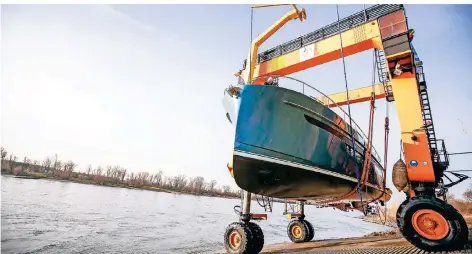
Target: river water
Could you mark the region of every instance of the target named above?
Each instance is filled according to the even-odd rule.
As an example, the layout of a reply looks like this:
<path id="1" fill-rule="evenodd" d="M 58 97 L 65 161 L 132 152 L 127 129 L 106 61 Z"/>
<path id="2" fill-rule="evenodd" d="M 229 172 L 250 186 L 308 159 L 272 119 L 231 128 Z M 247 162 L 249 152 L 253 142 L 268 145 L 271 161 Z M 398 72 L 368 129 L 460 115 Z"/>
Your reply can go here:
<path id="1" fill-rule="evenodd" d="M 238 220 L 232 208 L 240 203 L 240 200 L 172 194 L 141 190 L 97 186 L 49 180 L 20 179 L 7 176 L 1 176 L 1 253 L 8 253 L 217 253 L 223 251 L 223 235 L 226 225 Z M 347 213 L 329 208 L 318 209 L 307 205 L 306 210 L 307 219 L 315 226 L 315 240 L 359 236 L 376 231 L 389 229 L 388 227 L 367 223 L 353 217 L 360 216 L 358 212 Z M 274 212 L 269 215 L 269 221 L 258 222 L 264 232 L 266 244 L 288 242 L 286 231 L 288 220 L 282 214 L 284 204 L 275 204 Z M 253 202 L 253 211 L 264 211 L 257 204 Z"/>

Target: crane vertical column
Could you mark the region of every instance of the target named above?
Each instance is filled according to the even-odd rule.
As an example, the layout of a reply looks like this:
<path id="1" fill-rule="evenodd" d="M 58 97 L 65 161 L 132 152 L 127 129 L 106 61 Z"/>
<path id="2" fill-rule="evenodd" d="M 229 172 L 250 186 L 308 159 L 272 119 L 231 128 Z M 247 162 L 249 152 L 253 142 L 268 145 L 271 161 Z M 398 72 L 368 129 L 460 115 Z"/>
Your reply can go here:
<path id="1" fill-rule="evenodd" d="M 393 94 L 400 126 L 402 142 L 408 175 L 408 179 L 412 182 L 435 182 L 436 180 L 430 151 L 428 143 L 428 138 L 423 120 L 421 102 L 412 51 L 410 44 L 410 39 L 404 10 L 400 10 L 380 18 L 379 19 L 379 27 L 388 68 L 388 72 L 390 77 L 390 83 Z"/>
<path id="2" fill-rule="evenodd" d="M 407 172 L 403 179 L 410 185 L 405 190 L 408 198 L 397 208 L 397 224 L 402 234 L 407 240 L 420 249 L 428 251 L 448 251 L 461 250 L 468 241 L 468 234 L 467 225 L 463 217 L 453 206 L 438 198 L 437 189 L 445 189 L 440 183 L 443 173 L 448 165 L 448 161 L 440 161 L 437 148 L 437 142 L 432 121 L 431 111 L 422 69 L 417 74 L 417 67 L 414 50 L 411 43 L 413 33 L 408 28 L 404 10 L 400 10 L 379 18 L 379 28 L 382 39 L 382 44 L 387 62 L 388 73 L 398 116 L 401 132 L 402 145 L 404 150 L 405 164 L 400 160 L 399 167 L 406 166 Z"/>
<path id="3" fill-rule="evenodd" d="M 423 122 L 421 110 L 421 106 L 417 89 L 416 78 L 405 78 L 399 77 L 392 79 L 391 84 L 393 92 L 395 95 L 395 103 L 400 125 L 402 132 L 401 136 L 409 180 L 415 182 L 435 182 L 435 176 L 428 143 L 428 138 L 423 127 Z"/>

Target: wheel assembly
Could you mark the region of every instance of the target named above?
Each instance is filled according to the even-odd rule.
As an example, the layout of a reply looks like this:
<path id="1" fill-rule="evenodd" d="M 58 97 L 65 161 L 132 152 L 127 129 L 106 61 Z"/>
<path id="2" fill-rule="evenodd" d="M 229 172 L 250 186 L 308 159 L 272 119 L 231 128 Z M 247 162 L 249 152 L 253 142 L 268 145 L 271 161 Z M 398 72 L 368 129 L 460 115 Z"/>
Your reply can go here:
<path id="1" fill-rule="evenodd" d="M 435 197 L 423 196 L 418 196 L 406 200 L 402 203 L 397 212 L 397 224 L 402 234 L 407 240 L 418 248 L 427 251 L 449 251 L 462 250 L 467 243 L 468 239 L 468 227 L 463 217 L 454 207 Z"/>
<path id="2" fill-rule="evenodd" d="M 256 223 L 250 222 L 246 223 L 234 222 L 227 227 L 225 232 L 224 239 L 225 248 L 228 253 L 236 254 L 251 253 L 258 253 L 262 250 L 264 243 L 264 236 L 261 228 Z"/>
<path id="3" fill-rule="evenodd" d="M 252 245 L 254 237 L 251 231 L 248 227 L 241 223 L 237 222 L 231 224 L 227 227 L 225 232 L 224 239 L 225 248 L 228 253 L 240 254 L 245 253 L 252 253 Z"/>
<path id="4" fill-rule="evenodd" d="M 305 240 L 305 242 L 307 242 L 311 241 L 314 237 L 314 228 L 312 224 L 308 221 L 307 220 L 303 220 L 303 222 L 306 226 L 308 230 L 308 232 L 307 236 Z"/>
<path id="5" fill-rule="evenodd" d="M 248 225 L 249 228 L 253 236 L 253 249 L 254 253 L 259 253 L 262 249 L 264 245 L 264 237 L 263 232 L 259 225 L 253 222 L 249 222 Z"/>
<path id="6" fill-rule="evenodd" d="M 248 247 L 248 242 L 252 237 L 252 235 L 250 231 L 242 226 L 240 223 L 231 223 L 227 228 L 225 233 L 224 244 L 225 242 L 225 247 L 228 253 L 245 253 L 249 246 Z"/>
<path id="7" fill-rule="evenodd" d="M 293 220 L 288 224 L 287 231 L 288 236 L 292 242 L 297 243 L 306 242 L 310 235 L 309 233 L 310 231 L 306 223 L 305 224 L 303 220 L 294 219 L 296 220 Z"/>

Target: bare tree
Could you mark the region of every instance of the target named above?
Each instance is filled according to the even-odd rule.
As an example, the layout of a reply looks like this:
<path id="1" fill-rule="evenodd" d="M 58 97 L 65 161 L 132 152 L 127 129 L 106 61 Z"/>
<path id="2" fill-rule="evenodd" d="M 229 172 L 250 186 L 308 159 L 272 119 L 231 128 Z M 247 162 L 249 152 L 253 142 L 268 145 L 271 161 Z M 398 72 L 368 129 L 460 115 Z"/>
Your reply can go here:
<path id="1" fill-rule="evenodd" d="M 98 166 L 96 170 L 96 174 L 97 176 L 101 176 L 103 171 L 103 168 L 100 166 Z"/>
<path id="2" fill-rule="evenodd" d="M 66 172 L 67 170 L 68 172 L 68 178 L 70 178 L 74 170 L 77 165 L 71 160 L 70 159 L 67 163 L 66 162 L 64 167 Z"/>
<path id="3" fill-rule="evenodd" d="M 15 156 L 11 154 L 10 153 L 9 162 L 10 169 L 13 173 L 14 167 L 15 169 L 17 158 L 18 160 L 17 156 Z"/>
<path id="4" fill-rule="evenodd" d="M 112 172 L 113 167 L 111 166 L 107 166 L 106 169 L 106 177 L 110 177 Z"/>
<path id="5" fill-rule="evenodd" d="M 31 162 L 32 161 L 25 156 L 23 162 L 21 166 L 21 171 L 23 172 L 28 170 L 30 166 Z"/>
<path id="6" fill-rule="evenodd" d="M 63 164 L 62 161 L 58 160 L 56 162 L 55 160 L 54 169 L 54 170 L 58 171 L 62 171 Z"/>
<path id="7" fill-rule="evenodd" d="M 140 188 L 141 187 L 145 185 L 149 185 L 149 179 L 150 175 L 149 172 L 138 172 L 136 176 L 136 180 L 139 184 Z"/>
<path id="8" fill-rule="evenodd" d="M 226 193 L 230 193 L 231 191 L 231 187 L 228 185 L 224 185 L 222 188 L 223 191 L 226 195 Z"/>
<path id="9" fill-rule="evenodd" d="M 156 174 L 155 173 L 154 182 L 156 187 L 162 187 L 163 185 L 163 174 L 162 170 L 158 170 L 160 171 Z"/>
<path id="10" fill-rule="evenodd" d="M 120 171 L 119 173 L 120 167 L 118 166 L 113 166 L 112 168 L 110 177 L 114 179 L 114 181 L 118 182 Z"/>
<path id="11" fill-rule="evenodd" d="M 172 188 L 179 191 L 183 190 L 187 184 L 187 180 L 185 175 L 178 175 L 171 178 L 170 183 L 171 188 Z"/>
<path id="12" fill-rule="evenodd" d="M 4 159 L 5 159 L 8 154 L 8 153 L 5 149 L 4 147 L 1 147 L 0 155 L 1 157 L 1 163 L 0 167 L 3 168 Z"/>
<path id="13" fill-rule="evenodd" d="M 142 175 L 142 180 L 144 185 L 148 185 L 149 184 L 149 180 L 150 174 L 149 172 L 143 172 Z"/>
<path id="14" fill-rule="evenodd" d="M 199 194 L 222 194 L 228 196 L 238 196 L 238 191 L 234 191 L 227 185 L 219 187 L 217 181 L 213 180 L 206 183 L 204 178 L 200 176 L 188 178 L 183 174 L 171 177 L 165 176 L 161 169 L 156 173 L 143 172 L 133 173 L 120 166 L 108 166 L 105 168 L 99 166 L 94 169 L 89 163 L 83 172 L 90 176 L 94 176 L 91 179 L 101 184 L 105 183 L 124 184 L 135 187 L 152 186 L 184 192 Z M 61 177 L 66 176 L 69 178 L 73 176 L 77 166 L 73 161 L 62 161 L 58 159 L 58 155 L 47 157 L 41 162 L 37 160 L 32 161 L 25 156 L 22 163 L 19 162 L 17 156 L 10 154 L 1 146 L 1 154 L 2 164 L 7 163 L 13 173 L 16 167 L 21 166 L 21 171 L 43 171 L 50 172 L 51 169 Z M 471 202 L 472 199 L 472 186 L 464 193 L 464 197 Z M 5 160 L 9 154 L 9 160 Z M 69 174 L 64 174 L 66 172 Z"/>
<path id="15" fill-rule="evenodd" d="M 58 160 L 58 156 L 59 155 L 55 154 L 53 160 L 53 166 L 52 166 L 54 170 L 60 170 L 62 166 L 60 165 L 62 165 L 61 161 Z"/>
<path id="16" fill-rule="evenodd" d="M 204 192 L 205 182 L 204 183 L 204 178 L 200 176 L 194 178 L 194 184 L 193 188 L 195 192 L 195 193 L 200 194 Z"/>
<path id="17" fill-rule="evenodd" d="M 92 171 L 92 167 L 91 164 L 89 164 L 86 169 L 86 174 L 89 175 L 90 175 L 91 171 Z"/>
<path id="18" fill-rule="evenodd" d="M 124 184 L 124 180 L 127 172 L 127 169 L 123 168 L 121 170 L 121 183 Z"/>
<path id="19" fill-rule="evenodd" d="M 137 175 L 133 172 L 132 172 L 128 174 L 128 185 L 134 187 L 138 186 L 137 185 L 137 179 L 136 181 Z"/>
<path id="20" fill-rule="evenodd" d="M 212 180 L 209 185 L 209 192 L 213 192 L 217 183 L 216 180 Z"/>
<path id="21" fill-rule="evenodd" d="M 51 168 L 52 163 L 52 159 L 50 157 L 46 157 L 43 161 L 43 166 L 45 171 L 48 172 Z"/>
<path id="22" fill-rule="evenodd" d="M 472 182 L 469 187 L 463 195 L 464 199 L 470 202 L 472 202 Z"/>
<path id="23" fill-rule="evenodd" d="M 149 182 L 152 187 L 154 184 L 154 180 L 156 176 L 156 174 L 150 174 L 149 178 Z"/>
<path id="24" fill-rule="evenodd" d="M 39 172 L 39 161 L 38 160 L 34 160 L 33 163 L 33 171 L 38 172 Z"/>

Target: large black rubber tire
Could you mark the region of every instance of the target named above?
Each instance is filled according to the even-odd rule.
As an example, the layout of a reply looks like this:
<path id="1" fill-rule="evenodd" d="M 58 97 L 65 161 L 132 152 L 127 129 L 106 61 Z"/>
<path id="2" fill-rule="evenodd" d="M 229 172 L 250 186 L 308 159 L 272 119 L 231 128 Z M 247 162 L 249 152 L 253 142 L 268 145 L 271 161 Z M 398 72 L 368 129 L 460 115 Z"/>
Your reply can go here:
<path id="1" fill-rule="evenodd" d="M 295 219 L 291 221 L 290 222 L 287 227 L 287 233 L 290 240 L 295 243 L 300 243 L 305 242 L 308 236 L 309 230 L 307 224 L 306 224 L 301 220 Z M 299 237 L 298 238 L 294 235 L 292 233 L 292 228 L 297 226 L 301 229 L 301 233 Z"/>
<path id="2" fill-rule="evenodd" d="M 307 220 L 303 220 L 303 223 L 305 223 L 308 231 L 308 233 L 306 237 L 305 242 L 307 242 L 311 241 L 314 237 L 315 232 L 314 229 L 313 225 L 308 221 Z"/>
<path id="3" fill-rule="evenodd" d="M 258 253 L 263 249 L 264 243 L 264 237 L 263 232 L 259 225 L 253 222 L 249 222 L 248 225 L 249 229 L 250 229 L 254 239 L 253 246 L 253 253 Z"/>
<path id="4" fill-rule="evenodd" d="M 397 224 L 403 236 L 412 244 L 418 248 L 427 251 L 451 251 L 462 250 L 467 243 L 469 234 L 467 225 L 462 215 L 452 206 L 437 198 L 428 196 L 418 196 L 406 200 L 401 204 L 397 211 Z M 449 225 L 449 233 L 443 239 L 437 240 L 430 240 L 420 235 L 414 228 L 412 222 L 412 217 L 414 213 L 421 209 L 430 209 L 435 211 L 442 215 Z"/>
<path id="5" fill-rule="evenodd" d="M 250 254 L 254 253 L 254 238 L 252 232 L 248 226 L 244 226 L 241 222 L 237 222 L 232 223 L 226 228 L 224 236 L 224 243 L 227 253 L 234 254 Z M 230 240 L 230 236 L 233 231 L 237 231 L 241 237 L 241 243 L 237 249 L 231 247 Z"/>

